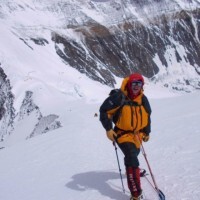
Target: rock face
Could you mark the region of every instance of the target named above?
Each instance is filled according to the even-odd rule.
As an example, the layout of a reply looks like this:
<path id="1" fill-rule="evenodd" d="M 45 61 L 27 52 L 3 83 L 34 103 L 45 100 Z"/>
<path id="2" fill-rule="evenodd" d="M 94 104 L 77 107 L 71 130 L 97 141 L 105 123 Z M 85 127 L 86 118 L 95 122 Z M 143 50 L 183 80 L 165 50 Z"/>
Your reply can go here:
<path id="1" fill-rule="evenodd" d="M 32 99 L 33 93 L 34 92 L 28 91 L 27 91 L 25 95 L 25 97 L 20 108 L 20 111 L 16 117 L 19 124 L 19 121 L 22 127 L 23 123 L 24 122 L 21 123 L 22 120 L 27 121 L 24 123 L 28 123 L 29 121 L 33 121 L 33 117 L 34 118 L 36 123 L 35 122 L 34 128 L 30 134 L 26 137 L 29 138 L 30 138 L 47 132 L 61 127 L 61 123 L 58 121 L 55 120 L 59 117 L 57 115 L 53 114 L 51 114 L 47 116 L 43 116 L 41 112 L 40 113 L 40 109 L 33 101 L 33 97 Z M 34 116 L 30 117 L 33 113 Z M 26 126 L 26 124 L 23 125 Z"/>
<path id="2" fill-rule="evenodd" d="M 116 81 L 116 77 L 123 77 L 128 75 L 133 72 L 137 72 L 141 73 L 146 77 L 155 82 L 159 82 L 164 86 L 180 90 L 190 91 L 195 89 L 199 89 L 200 58 L 199 53 L 199 29 L 200 5 L 199 1 L 193 0 L 111 0 L 72 0 L 64 1 L 58 0 L 48 1 L 50 0 L 39 1 L 29 0 L 29 3 L 8 0 L 4 0 L 1 5 L 0 18 L 4 20 L 8 19 L 14 22 L 12 26 L 21 40 L 31 49 L 30 41 L 41 46 L 49 45 L 53 42 L 55 45 L 55 50 L 62 60 L 72 67 L 85 74 L 91 79 L 113 87 Z M 51 42 L 44 34 L 44 30 L 50 32 L 52 36 Z M 24 15 L 24 19 L 31 14 L 29 22 L 21 20 Z M 20 15 L 19 20 L 15 17 Z"/>
<path id="3" fill-rule="evenodd" d="M 56 51 L 60 57 L 72 66 L 81 72 L 86 74 L 92 79 L 113 87 L 115 83 L 114 75 L 118 77 L 123 77 L 128 75 L 133 72 L 137 72 L 142 73 L 145 77 L 154 79 L 158 81 L 156 75 L 162 70 L 169 74 L 169 68 L 174 68 L 176 71 L 176 63 L 183 64 L 188 63 L 198 76 L 200 73 L 200 63 L 199 22 L 200 13 L 199 9 L 192 11 L 182 11 L 174 13 L 164 14 L 152 18 L 145 22 L 134 21 L 130 19 L 120 24 L 110 27 L 106 27 L 93 21 L 82 27 L 73 27 L 74 31 L 82 35 L 84 39 L 79 43 L 64 36 L 54 33 L 52 39 L 57 44 L 63 44 L 65 48 L 61 49 L 56 44 Z M 183 84 L 191 85 L 195 88 L 199 88 L 199 82 L 194 83 L 194 77 L 183 80 Z M 184 64 L 181 68 L 184 72 Z"/>
<path id="4" fill-rule="evenodd" d="M 13 132 L 15 114 L 15 110 L 13 106 L 14 101 L 14 97 L 11 91 L 10 81 L 9 80 L 1 67 L 0 68 L 0 141 L 2 141 L 4 137 L 5 136 L 11 134 L 12 130 Z"/>
<path id="5" fill-rule="evenodd" d="M 24 139 L 22 140 L 30 138 L 34 136 L 42 134 L 61 127 L 61 123 L 55 120 L 59 117 L 55 114 L 51 114 L 47 116 L 43 116 L 41 112 L 40 113 L 40 109 L 33 101 L 33 92 L 29 91 L 27 91 L 21 105 L 19 112 L 16 112 L 13 106 L 13 104 L 15 100 L 14 96 L 11 91 L 10 82 L 1 67 L 0 68 L 0 139 L 2 143 L 5 139 L 5 138 L 12 134 L 14 134 L 20 123 L 20 128 L 23 130 L 27 130 L 27 134 L 25 138 L 21 138 Z M 32 127 L 32 131 L 30 128 L 30 133 L 27 129 L 29 128 L 26 126 Z"/>

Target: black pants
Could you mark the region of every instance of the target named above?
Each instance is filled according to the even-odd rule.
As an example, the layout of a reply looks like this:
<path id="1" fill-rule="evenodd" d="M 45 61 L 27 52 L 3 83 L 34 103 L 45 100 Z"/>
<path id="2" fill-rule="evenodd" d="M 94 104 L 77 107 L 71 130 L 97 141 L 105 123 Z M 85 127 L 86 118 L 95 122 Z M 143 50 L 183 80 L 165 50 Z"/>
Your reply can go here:
<path id="1" fill-rule="evenodd" d="M 140 150 L 141 149 L 136 148 L 135 144 L 134 143 L 126 142 L 124 143 L 118 144 L 119 147 L 123 153 L 125 157 L 124 158 L 124 163 L 126 167 L 138 167 L 139 165 L 138 154 L 139 156 Z"/>

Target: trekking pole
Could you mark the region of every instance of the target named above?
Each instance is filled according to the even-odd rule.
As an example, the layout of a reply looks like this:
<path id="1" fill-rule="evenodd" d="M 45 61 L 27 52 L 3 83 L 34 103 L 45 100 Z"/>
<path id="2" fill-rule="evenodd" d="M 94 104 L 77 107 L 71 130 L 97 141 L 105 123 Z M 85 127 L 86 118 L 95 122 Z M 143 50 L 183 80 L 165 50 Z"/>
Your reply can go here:
<path id="1" fill-rule="evenodd" d="M 125 190 L 123 182 L 121 170 L 120 166 L 119 159 L 117 151 L 117 147 L 114 141 L 113 144 L 113 145 L 115 148 L 117 160 L 119 170 L 120 176 L 122 186 L 122 190 L 125 194 Z"/>
<path id="2" fill-rule="evenodd" d="M 153 174 L 148 160 L 147 157 L 144 147 L 142 143 L 141 139 L 137 133 L 138 140 L 140 141 L 141 146 L 141 150 L 146 162 L 151 176 L 154 186 L 155 189 L 158 194 L 159 198 L 159 200 L 165 200 L 165 196 L 161 190 L 157 188 L 159 187 L 157 185 Z"/>

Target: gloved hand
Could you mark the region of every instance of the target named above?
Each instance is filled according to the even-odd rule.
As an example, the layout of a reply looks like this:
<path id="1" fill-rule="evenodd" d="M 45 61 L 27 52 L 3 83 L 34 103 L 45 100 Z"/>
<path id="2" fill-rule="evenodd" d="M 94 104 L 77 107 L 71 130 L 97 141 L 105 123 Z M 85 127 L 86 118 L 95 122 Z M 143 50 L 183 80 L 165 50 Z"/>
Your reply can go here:
<path id="1" fill-rule="evenodd" d="M 144 142 L 148 142 L 150 138 L 150 136 L 144 133 L 142 139 Z"/>
<path id="2" fill-rule="evenodd" d="M 113 129 L 110 129 L 110 130 L 106 132 L 108 139 L 109 139 L 114 142 L 115 141 L 114 137 L 117 137 L 117 135 Z"/>

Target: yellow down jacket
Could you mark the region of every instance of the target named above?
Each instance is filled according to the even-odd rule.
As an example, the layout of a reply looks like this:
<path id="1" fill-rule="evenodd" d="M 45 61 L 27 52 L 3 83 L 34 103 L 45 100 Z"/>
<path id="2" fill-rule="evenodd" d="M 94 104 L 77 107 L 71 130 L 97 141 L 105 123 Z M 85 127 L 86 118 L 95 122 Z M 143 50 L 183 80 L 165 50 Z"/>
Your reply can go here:
<path id="1" fill-rule="evenodd" d="M 123 80 L 120 90 L 114 94 L 108 97 L 103 103 L 100 108 L 100 120 L 103 126 L 107 131 L 113 128 L 113 123 L 115 124 L 114 129 L 118 136 L 117 141 L 118 143 L 131 142 L 135 144 L 138 149 L 142 140 L 143 134 L 149 135 L 151 129 L 150 124 L 151 123 L 150 118 L 151 110 L 150 105 L 147 98 L 141 90 L 140 94 L 136 98 L 132 100 L 128 98 L 126 87 L 129 78 L 128 77 Z"/>

